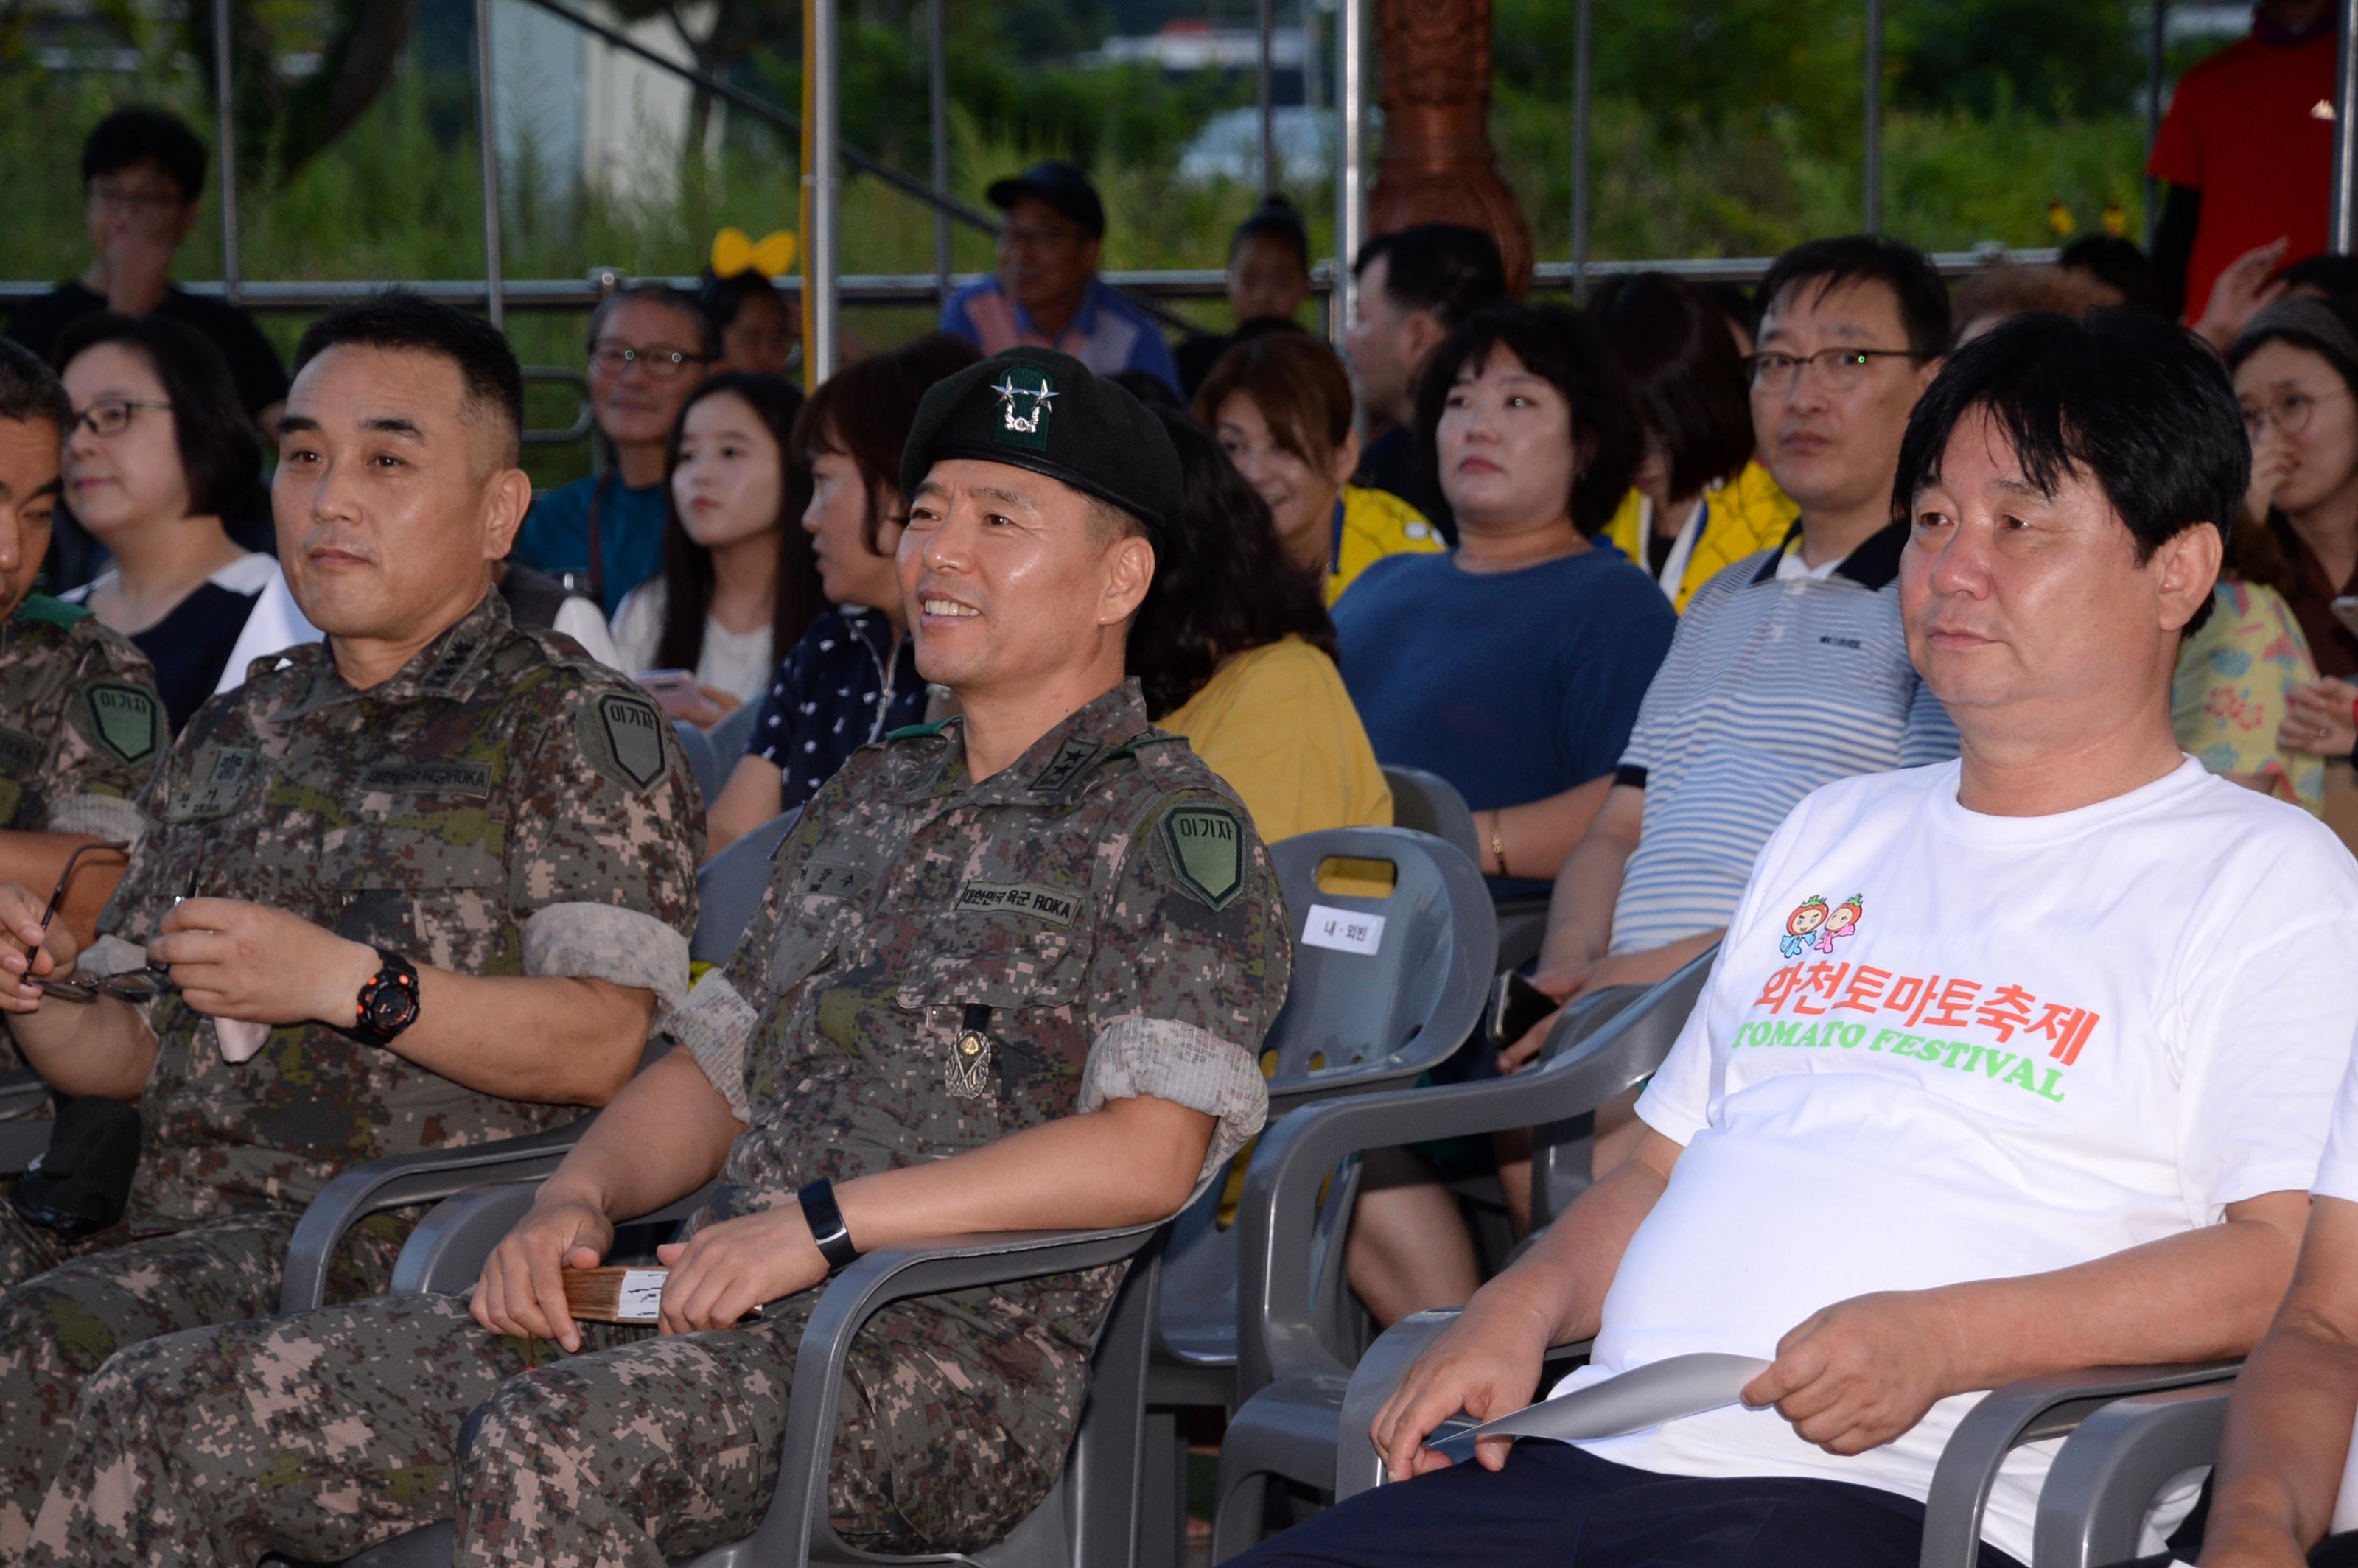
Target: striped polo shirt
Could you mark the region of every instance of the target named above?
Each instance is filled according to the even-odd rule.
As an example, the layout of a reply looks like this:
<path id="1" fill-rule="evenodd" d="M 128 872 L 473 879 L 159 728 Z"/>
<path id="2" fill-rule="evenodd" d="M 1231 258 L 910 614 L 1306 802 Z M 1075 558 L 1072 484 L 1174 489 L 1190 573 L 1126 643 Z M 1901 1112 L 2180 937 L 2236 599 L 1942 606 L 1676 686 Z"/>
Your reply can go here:
<path id="1" fill-rule="evenodd" d="M 1627 867 L 1614 913 L 1610 952 L 1645 951 L 1727 925 L 1761 848 L 1796 804 L 1812 790 L 1844 777 L 1939 762 L 1957 754 L 1957 731 L 1910 664 L 1898 609 L 1898 567 L 1908 527 L 1896 521 L 1827 571 L 1802 567 L 1797 522 L 1781 546 L 1740 559 L 1698 589 L 1681 620 L 1672 647 L 1648 690 L 1616 780 L 1645 789 L 1640 840 Z"/>

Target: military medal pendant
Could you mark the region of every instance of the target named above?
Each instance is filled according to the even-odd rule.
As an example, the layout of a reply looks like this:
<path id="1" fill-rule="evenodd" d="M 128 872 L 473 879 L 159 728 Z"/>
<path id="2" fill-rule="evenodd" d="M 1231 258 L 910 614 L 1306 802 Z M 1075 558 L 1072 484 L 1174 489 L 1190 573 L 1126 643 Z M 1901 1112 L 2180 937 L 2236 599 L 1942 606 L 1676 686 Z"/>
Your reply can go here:
<path id="1" fill-rule="evenodd" d="M 993 1044 L 987 1031 L 990 1009 L 984 1005 L 968 1005 L 964 1009 L 960 1028 L 952 1044 L 945 1070 L 946 1090 L 954 1098 L 979 1100 L 990 1093 L 990 1075 L 994 1054 Z"/>

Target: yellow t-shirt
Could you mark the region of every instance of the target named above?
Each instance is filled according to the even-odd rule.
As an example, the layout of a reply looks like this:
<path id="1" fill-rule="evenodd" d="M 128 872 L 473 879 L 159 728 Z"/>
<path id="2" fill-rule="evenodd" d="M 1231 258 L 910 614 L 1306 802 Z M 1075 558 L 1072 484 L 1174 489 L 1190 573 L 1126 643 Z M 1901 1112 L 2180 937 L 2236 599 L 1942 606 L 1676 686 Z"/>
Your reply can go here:
<path id="1" fill-rule="evenodd" d="M 1195 751 L 1240 796 L 1265 842 L 1337 827 L 1391 825 L 1392 799 L 1358 716 L 1331 659 L 1302 639 L 1292 635 L 1229 658 L 1191 700 L 1158 721 L 1161 728 L 1185 737 Z"/>
<path id="2" fill-rule="evenodd" d="M 1725 568 L 1762 549 L 1773 547 L 1785 536 L 1800 511 L 1758 462 L 1749 460 L 1735 478 L 1705 491 L 1701 531 L 1689 551 L 1671 595 L 1674 610 L 1682 613 L 1694 590 Z M 1650 523 L 1650 505 L 1638 491 L 1628 492 L 1605 535 L 1626 556 L 1651 576 L 1645 536 Z"/>
<path id="3" fill-rule="evenodd" d="M 1405 553 L 1437 553 L 1445 546 L 1440 534 L 1414 506 L 1390 492 L 1347 484 L 1342 488 L 1337 504 L 1341 508 L 1334 565 L 1326 582 L 1325 600 L 1330 608 L 1357 577 L 1374 562 L 1390 555 Z"/>
<path id="4" fill-rule="evenodd" d="M 2325 805 L 2325 762 L 2320 756 L 2278 749 L 2277 736 L 2288 710 L 2288 688 L 2317 680 L 2319 675 L 2299 625 L 2283 597 L 2271 589 L 2223 576 L 2214 590 L 2212 615 L 2203 627 L 2181 645 L 2172 687 L 2172 724 L 2179 744 L 2212 773 L 2250 776 L 2266 780 L 2271 793 L 2322 816 Z"/>

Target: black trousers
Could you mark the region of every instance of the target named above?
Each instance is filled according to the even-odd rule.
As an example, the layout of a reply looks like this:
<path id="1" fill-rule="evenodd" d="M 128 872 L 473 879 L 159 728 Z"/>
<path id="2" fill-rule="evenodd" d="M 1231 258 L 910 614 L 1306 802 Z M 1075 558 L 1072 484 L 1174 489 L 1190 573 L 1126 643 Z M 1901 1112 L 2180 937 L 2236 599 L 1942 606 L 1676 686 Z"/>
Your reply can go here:
<path id="1" fill-rule="evenodd" d="M 1605 1461 L 1568 1444 L 1524 1441 L 1497 1474 L 1468 1463 L 1364 1493 L 1233 1560 L 1236 1568 L 1912 1568 L 1919 1560 L 1924 1509 L 1910 1499 L 1878 1488 L 1810 1477 L 1698 1478 L 1661 1475 Z M 1984 1543 L 1981 1568 L 2020 1568 L 2014 1559 Z"/>

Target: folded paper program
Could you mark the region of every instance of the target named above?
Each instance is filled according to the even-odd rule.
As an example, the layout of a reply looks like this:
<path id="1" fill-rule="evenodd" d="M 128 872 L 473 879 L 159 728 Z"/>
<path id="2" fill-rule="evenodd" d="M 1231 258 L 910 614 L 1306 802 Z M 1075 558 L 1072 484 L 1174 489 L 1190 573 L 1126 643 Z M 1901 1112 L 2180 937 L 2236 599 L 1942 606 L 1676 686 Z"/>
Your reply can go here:
<path id="1" fill-rule="evenodd" d="M 1738 1402 L 1740 1390 L 1771 1364 L 1768 1360 L 1724 1353 L 1698 1353 L 1669 1357 L 1556 1398 L 1545 1399 L 1488 1422 L 1429 1442 L 1427 1447 L 1459 1460 L 1471 1454 L 1476 1441 L 1494 1437 L 1528 1437 L 1566 1442 L 1592 1441 L 1618 1436 Z"/>

